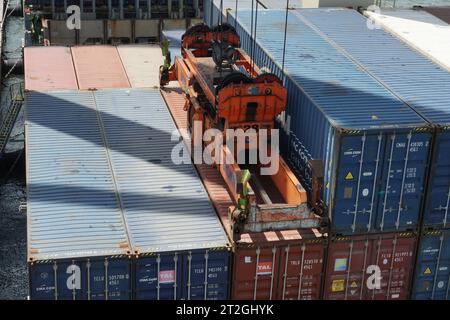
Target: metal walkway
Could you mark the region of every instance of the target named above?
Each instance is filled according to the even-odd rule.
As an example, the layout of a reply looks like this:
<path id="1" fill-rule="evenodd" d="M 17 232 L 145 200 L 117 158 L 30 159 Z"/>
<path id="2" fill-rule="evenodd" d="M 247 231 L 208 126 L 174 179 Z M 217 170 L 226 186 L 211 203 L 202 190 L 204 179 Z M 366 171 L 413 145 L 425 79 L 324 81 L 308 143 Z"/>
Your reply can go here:
<path id="1" fill-rule="evenodd" d="M 15 123 L 24 101 L 23 85 L 22 82 L 11 85 L 9 89 L 9 101 L 6 103 L 9 103 L 9 108 L 6 113 L 2 123 L 0 127 L 0 154 L 3 153 L 7 143 L 10 135 Z"/>

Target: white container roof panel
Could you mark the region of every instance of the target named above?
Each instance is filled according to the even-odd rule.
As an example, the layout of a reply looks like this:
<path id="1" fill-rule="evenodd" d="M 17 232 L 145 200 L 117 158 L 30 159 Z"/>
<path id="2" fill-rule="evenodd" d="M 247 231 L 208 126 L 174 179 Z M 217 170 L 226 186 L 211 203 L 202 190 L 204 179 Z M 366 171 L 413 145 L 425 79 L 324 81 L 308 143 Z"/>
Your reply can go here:
<path id="1" fill-rule="evenodd" d="M 424 11 L 404 9 L 393 9 L 389 10 L 382 10 L 381 13 L 377 13 L 366 11 L 365 15 L 381 25 L 386 30 L 446 69 L 450 72 L 450 25 L 429 13 Z"/>
<path id="2" fill-rule="evenodd" d="M 171 157 L 174 147 L 181 142 L 177 139 L 172 139 L 172 133 L 176 132 L 176 127 L 159 90 L 139 90 L 102 90 L 95 93 L 96 101 L 105 135 L 105 140 L 109 150 L 111 163 L 117 183 L 125 219 L 129 230 L 130 240 L 133 250 L 142 253 L 185 250 L 204 248 L 223 248 L 227 246 L 228 240 L 201 181 L 187 153 L 183 153 L 183 164 L 175 164 Z"/>
<path id="3" fill-rule="evenodd" d="M 122 62 L 132 88 L 159 88 L 159 69 L 163 62 L 162 51 L 160 45 L 122 45 L 117 47 Z"/>
<path id="4" fill-rule="evenodd" d="M 122 214 L 116 196 L 116 192 L 99 127 L 92 93 L 75 91 L 46 92 L 28 92 L 26 102 L 27 113 L 26 126 L 27 184 L 28 200 L 27 204 L 28 226 L 28 260 L 42 260 L 127 254 L 130 249 Z"/>

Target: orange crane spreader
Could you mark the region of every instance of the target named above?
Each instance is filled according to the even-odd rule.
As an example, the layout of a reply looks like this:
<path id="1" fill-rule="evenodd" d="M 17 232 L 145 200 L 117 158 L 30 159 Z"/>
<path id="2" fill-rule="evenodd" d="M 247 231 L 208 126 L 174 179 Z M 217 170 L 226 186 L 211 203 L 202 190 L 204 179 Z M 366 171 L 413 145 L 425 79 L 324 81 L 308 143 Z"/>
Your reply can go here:
<path id="1" fill-rule="evenodd" d="M 225 139 L 230 129 L 242 129 L 241 132 L 251 132 L 256 134 L 257 143 L 252 145 L 247 137 L 244 150 L 237 150 L 235 140 L 231 149 L 224 142 L 221 146 L 222 161 L 214 163 L 220 171 L 236 204 L 228 210 L 234 233 L 257 232 L 272 230 L 307 228 L 319 228 L 324 226 L 323 207 L 319 195 L 324 181 L 320 163 L 311 163 L 316 174 L 313 178 L 314 191 L 309 202 L 306 191 L 280 155 L 271 153 L 272 148 L 266 147 L 270 155 L 278 161 L 278 169 L 273 175 L 261 175 L 261 169 L 268 166 L 261 162 L 259 156 L 256 163 L 237 163 L 238 153 L 243 152 L 248 156 L 249 151 L 259 146 L 262 139 L 262 129 L 269 131 L 266 139 L 270 147 L 275 118 L 286 108 L 287 90 L 276 75 L 262 72 L 253 62 L 249 55 L 240 48 L 240 38 L 232 26 L 225 24 L 210 28 L 202 23 L 188 29 L 182 38 L 181 57 L 177 57 L 174 64 L 170 66 L 170 55 L 167 45 L 163 45 L 163 53 L 166 60 L 160 71 L 160 82 L 163 87 L 171 81 L 178 81 L 187 101 L 185 105 L 192 142 L 201 140 L 205 131 L 212 128 L 220 130 Z M 195 126 L 197 120 L 202 126 Z M 208 145 L 203 142 L 202 149 Z"/>

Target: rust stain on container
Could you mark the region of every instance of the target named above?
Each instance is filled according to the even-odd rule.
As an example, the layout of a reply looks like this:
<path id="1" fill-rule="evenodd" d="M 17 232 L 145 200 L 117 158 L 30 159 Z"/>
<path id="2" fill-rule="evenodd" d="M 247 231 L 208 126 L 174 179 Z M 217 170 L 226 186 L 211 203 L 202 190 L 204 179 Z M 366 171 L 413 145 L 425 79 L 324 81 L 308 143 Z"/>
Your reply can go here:
<path id="1" fill-rule="evenodd" d="M 409 298 L 412 273 L 414 265 L 414 259 L 416 243 L 416 236 L 412 233 L 388 233 L 390 234 L 351 236 L 339 238 L 331 240 L 328 251 L 327 268 L 324 289 L 324 299 L 341 300 L 403 300 Z M 378 282 L 377 277 L 381 277 Z"/>
<path id="2" fill-rule="evenodd" d="M 130 84 L 126 74 L 116 47 L 112 46 L 80 46 L 72 47 L 72 54 L 76 73 L 79 87 L 80 90 L 110 88 L 129 88 Z"/>
<path id="3" fill-rule="evenodd" d="M 235 300 L 249 299 L 254 300 L 270 299 L 277 300 L 302 300 L 319 299 L 321 295 L 323 264 L 326 240 L 316 229 L 309 230 L 286 230 L 280 231 L 242 234 L 238 240 L 233 243 L 234 257 L 231 298 Z M 195 165 L 219 217 L 230 239 L 233 239 L 228 212 L 228 208 L 234 204 L 226 186 L 225 182 L 216 168 L 205 164 Z M 179 129 L 187 129 L 187 114 L 184 108 L 185 100 L 179 87 L 160 90 Z"/>
<path id="4" fill-rule="evenodd" d="M 28 47 L 24 48 L 25 85 L 25 89 L 29 91 L 70 90 L 77 90 L 78 88 L 76 77 L 71 55 L 71 51 L 69 47 L 49 46 L 42 47 Z"/>

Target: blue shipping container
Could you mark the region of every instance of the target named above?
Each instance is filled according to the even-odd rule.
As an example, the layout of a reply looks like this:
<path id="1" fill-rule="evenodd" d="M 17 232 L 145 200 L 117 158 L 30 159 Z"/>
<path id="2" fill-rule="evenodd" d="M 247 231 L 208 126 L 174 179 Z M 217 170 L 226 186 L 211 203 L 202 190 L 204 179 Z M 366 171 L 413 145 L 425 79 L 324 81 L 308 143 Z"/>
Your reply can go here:
<path id="1" fill-rule="evenodd" d="M 380 28 L 367 28 L 367 19 L 355 11 L 346 9 L 306 9 L 295 11 L 297 16 L 313 25 L 314 29 L 330 42 L 337 46 L 373 76 L 381 82 L 436 127 L 436 135 L 434 140 L 433 155 L 430 165 L 430 170 L 424 214 L 424 225 L 431 227 L 450 227 L 450 221 L 449 213 L 450 201 L 450 73 L 409 47 L 404 43 Z"/>
<path id="2" fill-rule="evenodd" d="M 428 123 L 393 94 L 320 36 L 293 13 L 289 13 L 284 75 L 282 69 L 285 10 L 264 10 L 258 13 L 258 22 L 256 30 L 257 40 L 255 45 L 250 35 L 251 25 L 251 12 L 241 10 L 238 15 L 237 28 L 243 49 L 252 54 L 259 67 L 272 72 L 284 79 L 284 83 L 288 90 L 288 103 L 284 121 L 288 142 L 283 154 L 298 175 L 307 190 L 311 191 L 311 173 L 307 163 L 309 159 L 322 159 L 325 167 L 325 189 L 322 195 L 329 208 L 332 232 L 350 234 L 365 232 L 412 230 L 416 229 L 423 197 L 426 171 L 429 159 L 429 148 L 432 136 Z M 234 25 L 233 11 L 228 14 L 228 22 Z"/>
<path id="3" fill-rule="evenodd" d="M 412 299 L 421 300 L 450 300 L 450 230 L 445 230 L 425 232 L 422 236 L 419 244 L 419 248 L 417 256 L 416 272 L 413 285 Z"/>
<path id="4" fill-rule="evenodd" d="M 196 250 L 196 251 L 176 253 L 174 254 L 159 254 L 147 257 L 144 255 L 136 261 L 136 275 L 135 279 L 136 295 L 136 299 L 169 300 L 177 299 L 192 300 L 220 300 L 227 299 L 229 295 L 228 291 L 229 275 L 230 253 L 222 251 Z"/>
<path id="5" fill-rule="evenodd" d="M 131 298 L 132 291 L 131 284 L 131 260 L 127 258 L 96 257 L 92 258 L 48 261 L 32 264 L 29 276 L 31 280 L 31 285 L 30 298 L 34 300 L 115 300 L 127 300 Z"/>

